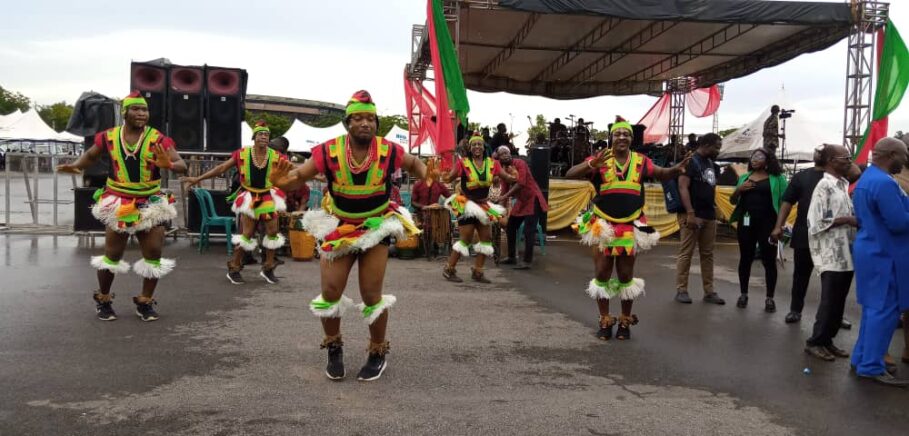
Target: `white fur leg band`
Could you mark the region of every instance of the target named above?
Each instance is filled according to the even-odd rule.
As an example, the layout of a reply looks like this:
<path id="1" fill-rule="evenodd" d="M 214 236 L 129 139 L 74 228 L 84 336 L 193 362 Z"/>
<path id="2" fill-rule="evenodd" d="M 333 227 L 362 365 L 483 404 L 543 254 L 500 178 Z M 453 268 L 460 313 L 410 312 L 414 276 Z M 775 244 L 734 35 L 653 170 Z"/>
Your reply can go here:
<path id="1" fill-rule="evenodd" d="M 310 301 L 310 311 L 316 316 L 322 318 L 338 318 L 342 317 L 346 310 L 354 305 L 352 300 L 350 298 L 343 296 L 338 300 L 333 302 L 329 302 L 323 299 L 321 295 Z"/>
<path id="2" fill-rule="evenodd" d="M 248 239 L 242 235 L 232 235 L 232 243 L 238 246 L 244 250 L 249 252 L 255 250 L 257 246 L 257 241 L 253 239 Z"/>
<path id="3" fill-rule="evenodd" d="M 619 294 L 619 290 L 615 286 L 614 282 L 618 281 L 614 279 L 607 281 L 602 281 L 594 278 L 590 281 L 587 289 L 586 290 L 587 294 L 592 298 L 597 300 L 602 299 L 607 300 L 612 298 Z"/>
<path id="4" fill-rule="evenodd" d="M 263 240 L 262 244 L 264 248 L 274 250 L 281 248 L 286 242 L 284 235 L 278 234 L 273 238 L 267 235 Z"/>
<path id="5" fill-rule="evenodd" d="M 629 283 L 619 283 L 617 280 L 615 286 L 620 295 L 621 300 L 629 301 L 637 299 L 645 294 L 645 280 L 638 278 L 633 278 Z"/>
<path id="6" fill-rule="evenodd" d="M 371 325 L 373 323 L 381 316 L 383 312 L 394 305 L 396 301 L 396 297 L 393 295 L 383 295 L 381 300 L 374 305 L 370 306 L 365 305 L 365 303 L 361 303 L 357 305 L 357 309 L 361 311 L 365 320 Z"/>
<path id="7" fill-rule="evenodd" d="M 478 254 L 484 255 L 490 257 L 494 255 L 494 250 L 492 242 L 481 242 L 483 241 L 477 243 L 473 245 L 474 251 Z"/>
<path id="8" fill-rule="evenodd" d="M 101 256 L 93 256 L 90 263 L 96 270 L 106 270 L 116 274 L 123 274 L 129 272 L 130 268 L 130 264 L 128 262 L 121 260 L 117 261 L 113 261 L 103 255 Z"/>
<path id="9" fill-rule="evenodd" d="M 133 266 L 135 273 L 144 278 L 149 279 L 158 279 L 170 273 L 175 268 L 175 260 L 171 259 L 162 258 L 158 259 L 143 259 L 135 262 Z"/>
<path id="10" fill-rule="evenodd" d="M 452 249 L 460 254 L 461 256 L 468 257 L 470 256 L 469 247 L 465 242 L 459 240 L 453 244 Z"/>

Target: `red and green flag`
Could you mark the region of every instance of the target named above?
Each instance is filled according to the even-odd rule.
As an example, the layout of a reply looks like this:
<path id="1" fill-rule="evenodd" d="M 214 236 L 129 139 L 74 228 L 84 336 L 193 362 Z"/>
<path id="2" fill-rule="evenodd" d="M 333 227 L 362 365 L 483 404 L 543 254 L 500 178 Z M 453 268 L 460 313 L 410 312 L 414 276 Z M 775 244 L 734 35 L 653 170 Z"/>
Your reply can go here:
<path id="1" fill-rule="evenodd" d="M 434 72 L 437 124 L 438 133 L 436 147 L 436 153 L 441 154 L 453 151 L 455 145 L 456 125 L 452 118 L 456 118 L 460 123 L 466 126 L 469 109 L 469 105 L 461 71 L 458 61 L 457 54 L 445 19 L 441 0 L 427 0 L 427 11 L 428 33 L 432 64 Z"/>
<path id="2" fill-rule="evenodd" d="M 857 163 L 866 163 L 872 149 L 877 141 L 887 136 L 888 132 L 888 115 L 897 108 L 909 85 L 909 51 L 892 21 L 888 20 L 883 35 L 878 34 L 879 40 L 884 39 L 880 51 L 878 77 L 873 107 L 871 124 L 866 130 L 863 136 L 860 147 L 856 150 L 855 159 Z"/>

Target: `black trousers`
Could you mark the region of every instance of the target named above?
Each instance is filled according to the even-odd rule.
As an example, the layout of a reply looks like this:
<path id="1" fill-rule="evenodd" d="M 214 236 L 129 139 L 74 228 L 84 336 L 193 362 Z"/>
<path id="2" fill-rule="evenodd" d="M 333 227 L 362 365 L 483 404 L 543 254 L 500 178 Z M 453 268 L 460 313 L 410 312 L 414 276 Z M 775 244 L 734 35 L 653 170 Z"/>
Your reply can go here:
<path id="1" fill-rule="evenodd" d="M 791 294 L 791 300 L 790 311 L 793 312 L 801 313 L 804 306 L 804 302 L 814 265 L 808 248 L 794 248 L 794 267 Z"/>
<path id="2" fill-rule="evenodd" d="M 821 272 L 821 281 L 822 287 L 821 298 L 813 328 L 813 335 L 806 341 L 809 346 L 824 346 L 831 345 L 833 340 L 840 328 L 843 316 L 845 305 L 853 277 L 854 271 L 837 272 L 831 271 Z"/>
<path id="3" fill-rule="evenodd" d="M 516 240 L 518 230 L 522 223 L 524 224 L 524 253 L 523 260 L 527 263 L 531 263 L 533 258 L 533 253 L 536 233 L 536 229 L 542 210 L 539 203 L 535 198 L 534 203 L 534 213 L 526 216 L 510 216 L 508 220 L 506 231 L 508 250 L 508 258 L 516 258 Z"/>
<path id="4" fill-rule="evenodd" d="M 740 261 L 738 267 L 738 272 L 740 283 L 740 292 L 747 295 L 752 265 L 755 257 L 756 245 L 760 246 L 761 259 L 765 270 L 765 278 L 767 289 L 766 294 L 767 298 L 774 298 L 777 276 L 776 260 L 777 248 L 769 243 L 769 237 L 776 220 L 776 215 L 758 219 L 752 218 L 749 226 L 745 226 L 740 221 L 738 225 L 737 234 L 740 253 Z"/>

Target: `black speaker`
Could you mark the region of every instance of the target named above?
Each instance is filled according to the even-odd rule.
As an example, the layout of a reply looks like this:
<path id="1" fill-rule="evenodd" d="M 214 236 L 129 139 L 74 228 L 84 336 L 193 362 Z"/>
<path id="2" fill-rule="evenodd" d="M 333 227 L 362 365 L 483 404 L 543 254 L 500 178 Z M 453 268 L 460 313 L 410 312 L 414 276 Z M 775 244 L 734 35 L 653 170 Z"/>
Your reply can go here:
<path id="1" fill-rule="evenodd" d="M 207 145 L 206 150 L 210 152 L 230 152 L 241 148 L 241 124 L 244 120 L 247 75 L 246 70 L 206 66 L 206 141 Z"/>
<path id="2" fill-rule="evenodd" d="M 203 97 L 204 91 L 204 67 L 186 66 L 174 66 L 169 69 L 169 91 L 167 96 L 168 108 L 168 114 L 167 135 L 174 140 L 179 151 L 202 151 L 204 147 Z"/>
<path id="3" fill-rule="evenodd" d="M 83 187 L 74 189 L 74 231 L 104 231 L 106 227 L 91 214 L 91 207 L 94 203 L 93 196 L 97 188 L 91 187 Z"/>
<path id="4" fill-rule="evenodd" d="M 542 191 L 547 192 L 549 188 L 550 162 L 550 148 L 546 147 L 534 146 L 529 149 L 529 166 L 532 176 Z"/>
<path id="5" fill-rule="evenodd" d="M 167 65 L 159 62 L 131 62 L 130 89 L 139 91 L 147 102 L 149 111 L 148 125 L 162 131 L 166 130 L 168 75 Z"/>
<path id="6" fill-rule="evenodd" d="M 188 204 L 187 227 L 189 231 L 195 233 L 199 232 L 201 224 L 201 213 L 198 201 L 194 194 L 190 191 L 186 191 L 186 200 Z M 226 201 L 226 197 L 230 195 L 231 191 L 209 191 L 212 197 L 216 213 L 221 216 L 233 216 L 234 214 L 231 210 L 230 204 Z M 223 227 L 216 227 L 212 229 L 214 234 L 223 233 Z"/>
<path id="7" fill-rule="evenodd" d="M 104 152 L 98 160 L 90 167 L 83 169 L 83 187 L 99 188 L 104 186 L 109 175 L 110 163 L 109 153 Z M 85 137 L 84 144 L 84 150 L 86 151 L 94 145 L 94 136 Z"/>

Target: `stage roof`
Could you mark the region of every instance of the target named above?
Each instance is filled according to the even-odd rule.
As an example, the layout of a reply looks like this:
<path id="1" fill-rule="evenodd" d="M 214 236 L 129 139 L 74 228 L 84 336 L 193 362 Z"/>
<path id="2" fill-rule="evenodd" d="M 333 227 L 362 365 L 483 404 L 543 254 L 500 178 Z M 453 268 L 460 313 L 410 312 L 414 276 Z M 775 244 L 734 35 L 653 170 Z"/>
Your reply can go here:
<path id="1" fill-rule="evenodd" d="M 447 8 L 450 14 L 456 11 L 457 20 L 449 23 L 457 46 L 465 84 L 469 89 L 488 92 L 504 91 L 517 94 L 538 95 L 559 99 L 572 99 L 606 95 L 660 94 L 665 80 L 685 76 L 697 78 L 696 86 L 703 87 L 737 78 L 785 62 L 802 54 L 822 50 L 848 36 L 852 23 L 850 7 L 847 3 L 730 0 L 458 0 L 458 8 Z M 421 44 L 417 63 L 428 63 L 428 46 Z"/>

